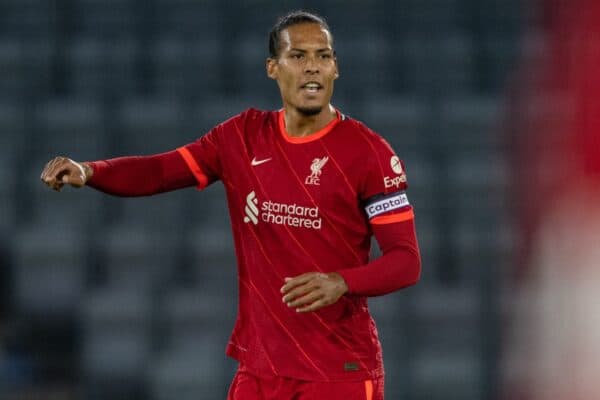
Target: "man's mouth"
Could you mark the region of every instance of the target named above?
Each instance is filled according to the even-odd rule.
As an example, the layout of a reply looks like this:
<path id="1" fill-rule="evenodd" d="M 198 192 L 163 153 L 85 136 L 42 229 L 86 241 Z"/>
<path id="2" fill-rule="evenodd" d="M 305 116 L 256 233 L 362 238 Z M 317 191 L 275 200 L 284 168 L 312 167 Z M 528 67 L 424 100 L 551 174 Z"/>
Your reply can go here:
<path id="1" fill-rule="evenodd" d="M 319 83 L 315 82 L 309 82 L 301 86 L 301 89 L 303 89 L 310 93 L 317 93 L 320 89 L 321 91 L 322 87 Z"/>

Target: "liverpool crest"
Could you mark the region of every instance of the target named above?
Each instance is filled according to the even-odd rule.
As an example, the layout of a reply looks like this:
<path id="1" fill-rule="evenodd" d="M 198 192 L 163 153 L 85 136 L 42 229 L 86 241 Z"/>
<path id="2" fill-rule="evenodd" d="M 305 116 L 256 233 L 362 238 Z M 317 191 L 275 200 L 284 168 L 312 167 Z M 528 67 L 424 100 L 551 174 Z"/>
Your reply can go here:
<path id="1" fill-rule="evenodd" d="M 326 156 L 322 158 L 315 158 L 312 162 L 311 167 L 310 165 L 311 174 L 307 176 L 305 180 L 305 184 L 310 185 L 320 185 L 320 175 L 322 174 L 322 170 L 324 166 L 328 160 L 328 156 Z"/>

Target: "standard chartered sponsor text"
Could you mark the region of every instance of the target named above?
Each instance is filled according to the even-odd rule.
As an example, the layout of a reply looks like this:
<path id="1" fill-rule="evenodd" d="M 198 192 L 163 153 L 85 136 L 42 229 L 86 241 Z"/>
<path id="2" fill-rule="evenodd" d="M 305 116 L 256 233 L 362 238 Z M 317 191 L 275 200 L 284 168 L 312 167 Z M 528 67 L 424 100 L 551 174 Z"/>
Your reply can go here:
<path id="1" fill-rule="evenodd" d="M 319 216 L 319 207 L 306 207 L 293 204 L 278 203 L 270 201 L 264 201 L 261 205 L 261 219 L 265 222 L 281 225 L 285 225 L 293 227 L 302 227 L 312 229 L 321 229 L 322 224 L 322 220 Z"/>

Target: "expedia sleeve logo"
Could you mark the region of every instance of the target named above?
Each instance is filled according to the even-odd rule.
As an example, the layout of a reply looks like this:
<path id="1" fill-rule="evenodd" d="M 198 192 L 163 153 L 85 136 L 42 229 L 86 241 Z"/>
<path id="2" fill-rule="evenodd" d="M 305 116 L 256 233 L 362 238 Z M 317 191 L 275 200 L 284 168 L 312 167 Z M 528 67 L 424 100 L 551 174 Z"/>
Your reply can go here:
<path id="1" fill-rule="evenodd" d="M 384 196 L 378 196 L 367 203 L 365 210 L 369 218 L 370 219 L 374 217 L 390 211 L 399 209 L 410 205 L 406 193 L 403 191 Z"/>
<path id="2" fill-rule="evenodd" d="M 396 174 L 400 175 L 404 174 L 404 173 L 400 159 L 396 156 L 395 155 L 391 157 L 390 161 L 390 165 L 392 169 Z"/>
<path id="3" fill-rule="evenodd" d="M 395 155 L 390 158 L 390 164 L 392 171 L 397 175 L 392 177 L 388 176 L 384 176 L 384 185 L 386 189 L 392 188 L 396 188 L 398 189 L 407 181 L 405 172 L 402 166 L 400 159 Z"/>

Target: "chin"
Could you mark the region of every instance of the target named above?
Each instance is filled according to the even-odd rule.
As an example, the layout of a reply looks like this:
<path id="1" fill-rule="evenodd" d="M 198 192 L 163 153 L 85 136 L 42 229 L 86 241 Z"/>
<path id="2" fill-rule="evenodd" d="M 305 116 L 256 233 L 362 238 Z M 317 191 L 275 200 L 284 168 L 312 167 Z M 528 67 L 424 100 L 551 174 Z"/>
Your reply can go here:
<path id="1" fill-rule="evenodd" d="M 322 112 L 323 108 L 322 106 L 308 106 L 304 107 L 297 107 L 297 111 L 303 115 L 308 116 L 313 116 L 318 114 Z"/>

